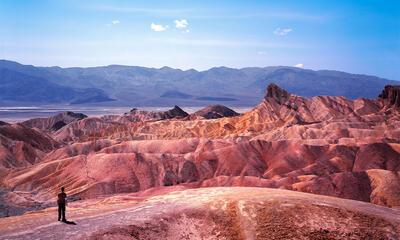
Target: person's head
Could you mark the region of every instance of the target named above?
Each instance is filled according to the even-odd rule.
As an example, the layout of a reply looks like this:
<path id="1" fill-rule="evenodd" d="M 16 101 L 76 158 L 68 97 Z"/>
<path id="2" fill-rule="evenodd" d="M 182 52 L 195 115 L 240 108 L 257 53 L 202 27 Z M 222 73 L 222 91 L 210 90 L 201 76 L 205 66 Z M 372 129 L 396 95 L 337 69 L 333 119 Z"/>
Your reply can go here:
<path id="1" fill-rule="evenodd" d="M 64 187 L 61 187 L 61 191 L 64 192 Z"/>

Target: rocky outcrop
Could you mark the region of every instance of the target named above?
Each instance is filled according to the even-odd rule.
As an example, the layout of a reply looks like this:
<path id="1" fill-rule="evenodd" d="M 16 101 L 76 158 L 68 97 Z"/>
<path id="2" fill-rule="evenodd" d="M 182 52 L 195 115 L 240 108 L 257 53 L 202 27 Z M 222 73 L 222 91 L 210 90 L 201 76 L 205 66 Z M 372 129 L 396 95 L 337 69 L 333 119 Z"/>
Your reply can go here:
<path id="1" fill-rule="evenodd" d="M 23 125 L 30 128 L 36 128 L 41 130 L 50 131 L 56 131 L 60 129 L 69 123 L 81 120 L 85 118 L 87 118 L 87 116 L 81 113 L 76 113 L 68 111 L 69 112 L 66 112 L 60 113 L 54 116 L 46 118 L 40 118 L 32 119 L 25 121 L 21 123 Z"/>
<path id="2" fill-rule="evenodd" d="M 271 84 L 267 87 L 267 91 L 264 98 L 266 101 L 269 98 L 273 99 L 280 104 L 284 103 L 289 97 L 290 95 L 287 91 L 279 87 L 279 86 L 275 84 Z"/>
<path id="3" fill-rule="evenodd" d="M 0 121 L 0 126 L 7 125 L 9 124 L 6 122 Z"/>
<path id="4" fill-rule="evenodd" d="M 179 118 L 187 117 L 188 115 L 188 113 L 187 113 L 178 106 L 175 105 L 174 108 L 171 109 L 161 114 L 162 118 L 161 119 Z"/>
<path id="5" fill-rule="evenodd" d="M 191 117 L 194 119 L 197 117 L 201 117 L 207 119 L 214 119 L 226 117 L 232 117 L 237 116 L 240 114 L 231 109 L 222 105 L 211 105 L 207 107 L 199 110 L 192 114 L 191 113 Z"/>
<path id="6" fill-rule="evenodd" d="M 379 98 L 383 100 L 384 104 L 389 107 L 394 106 L 392 107 L 400 108 L 400 86 L 387 85 L 379 96 Z"/>
<path id="7" fill-rule="evenodd" d="M 114 117 L 113 121 L 125 123 L 130 122 L 134 122 L 155 121 L 169 119 L 181 119 L 188 116 L 189 114 L 187 113 L 179 107 L 177 106 L 173 106 L 175 107 L 166 111 L 150 111 L 142 110 L 135 108 L 134 108 L 128 113 L 126 113 L 122 116 L 118 116 Z"/>

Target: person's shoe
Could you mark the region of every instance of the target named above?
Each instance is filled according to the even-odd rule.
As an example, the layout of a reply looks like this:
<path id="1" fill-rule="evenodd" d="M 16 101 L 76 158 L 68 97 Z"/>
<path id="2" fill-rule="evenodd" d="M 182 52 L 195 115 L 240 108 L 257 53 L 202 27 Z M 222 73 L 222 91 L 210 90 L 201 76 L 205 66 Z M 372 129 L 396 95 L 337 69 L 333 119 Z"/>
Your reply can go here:
<path id="1" fill-rule="evenodd" d="M 62 222 L 67 222 L 67 220 L 65 219 L 63 219 Z"/>
<path id="2" fill-rule="evenodd" d="M 61 221 L 59 218 L 58 221 Z"/>

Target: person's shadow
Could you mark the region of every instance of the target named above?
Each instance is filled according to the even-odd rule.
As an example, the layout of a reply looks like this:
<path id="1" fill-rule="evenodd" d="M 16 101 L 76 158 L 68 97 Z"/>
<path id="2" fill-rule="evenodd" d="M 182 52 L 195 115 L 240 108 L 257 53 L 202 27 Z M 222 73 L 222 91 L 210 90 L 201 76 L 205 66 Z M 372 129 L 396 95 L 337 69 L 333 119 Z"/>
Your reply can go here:
<path id="1" fill-rule="evenodd" d="M 68 224 L 73 225 L 77 225 L 75 222 L 66 220 L 62 222 Z"/>

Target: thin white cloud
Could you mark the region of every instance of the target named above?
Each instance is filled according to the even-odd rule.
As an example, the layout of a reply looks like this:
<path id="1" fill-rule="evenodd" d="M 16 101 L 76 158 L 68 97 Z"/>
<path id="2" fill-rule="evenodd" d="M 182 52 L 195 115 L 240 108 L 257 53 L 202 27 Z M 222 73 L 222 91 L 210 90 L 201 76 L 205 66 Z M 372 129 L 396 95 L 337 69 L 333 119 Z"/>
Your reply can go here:
<path id="1" fill-rule="evenodd" d="M 167 30 L 168 26 L 169 25 L 164 26 L 160 24 L 151 23 L 150 28 L 154 31 L 159 32 Z"/>
<path id="2" fill-rule="evenodd" d="M 267 55 L 267 52 L 265 51 L 258 51 L 257 54 L 259 55 L 263 55 L 261 56 Z"/>
<path id="3" fill-rule="evenodd" d="M 326 19 L 333 16 L 327 15 L 317 15 L 312 13 L 290 12 L 273 12 L 266 16 L 273 18 L 282 19 L 292 20 L 309 21 L 318 21 Z"/>
<path id="4" fill-rule="evenodd" d="M 329 20 L 335 16 L 324 14 L 326 15 L 317 15 L 309 13 L 289 12 L 275 12 L 277 11 L 269 12 L 265 10 L 259 12 L 247 12 L 239 11 L 241 12 L 227 11 L 222 12 L 220 11 L 210 11 L 204 12 L 198 11 L 194 11 L 190 13 L 190 18 L 193 19 L 254 19 L 277 19 L 290 20 L 314 22 L 317 21 L 322 21 Z"/>
<path id="5" fill-rule="evenodd" d="M 200 39 L 196 38 L 197 39 L 183 37 L 171 38 L 161 38 L 148 38 L 146 41 L 161 43 L 165 43 L 177 45 L 194 46 L 199 46 L 222 47 L 247 47 L 270 48 L 304 48 L 307 46 L 296 44 L 292 44 L 280 43 L 261 41 L 251 41 L 236 39 L 237 40 L 232 39 L 226 40 L 228 39 L 210 39 L 204 38 Z"/>
<path id="6" fill-rule="evenodd" d="M 156 16 L 161 16 L 178 17 L 184 15 L 190 15 L 191 18 L 202 19 L 252 19 L 256 18 L 259 19 L 283 19 L 305 21 L 320 21 L 328 18 L 332 18 L 333 16 L 327 14 L 317 15 L 315 13 L 307 12 L 299 12 L 291 11 L 279 12 L 275 10 L 259 9 L 259 11 L 225 11 L 205 9 L 183 8 L 146 8 L 112 5 L 97 5 L 89 7 L 91 10 L 114 12 L 129 13 L 135 13 Z"/>
<path id="7" fill-rule="evenodd" d="M 149 15 L 160 17 L 158 16 L 178 16 L 183 14 L 192 12 L 192 9 L 175 9 L 169 8 L 171 9 L 161 8 L 141 8 L 133 7 L 121 6 L 101 5 L 102 6 L 97 6 L 91 7 L 91 9 L 101 11 L 117 12 L 126 13 L 133 13 Z"/>
<path id="8" fill-rule="evenodd" d="M 187 20 L 186 19 L 182 19 L 180 20 L 176 20 L 174 21 L 175 25 L 176 28 L 181 29 L 185 28 L 189 25 Z"/>
<path id="9" fill-rule="evenodd" d="M 291 28 L 277 28 L 273 33 L 278 36 L 284 36 L 293 31 Z"/>
<path id="10" fill-rule="evenodd" d="M 300 68 L 304 68 L 304 64 L 303 63 L 299 63 L 299 64 L 294 65 L 294 67 Z"/>
<path id="11" fill-rule="evenodd" d="M 310 45 L 305 45 L 298 43 L 292 44 L 294 43 L 271 42 L 265 41 L 254 41 L 246 39 L 225 39 L 203 38 L 194 38 L 189 34 L 180 34 L 175 37 L 165 37 L 155 36 L 151 37 L 137 36 L 133 38 L 135 42 L 139 43 L 143 46 L 150 44 L 155 44 L 183 46 L 216 47 L 228 48 L 231 47 L 235 48 L 242 47 L 253 47 L 262 51 L 270 49 L 309 49 Z M 115 40 L 104 40 L 98 39 L 95 41 L 76 41 L 76 39 L 66 39 L 61 42 L 56 42 L 49 40 L 46 41 L 38 38 L 36 41 L 32 40 L 28 43 L 24 42 L 14 42 L 12 43 L 8 42 L 4 43 L 4 47 L 9 48 L 21 48 L 26 47 L 43 50 L 44 49 L 50 49 L 54 50 L 61 48 L 75 49 L 80 48 L 111 48 L 117 46 L 127 48 L 131 47 L 132 45 L 129 41 L 121 40 L 116 42 Z"/>
<path id="12" fill-rule="evenodd" d="M 114 25 L 120 24 L 120 21 L 118 20 L 115 20 L 111 21 L 112 22 L 105 25 L 109 27 L 110 27 Z"/>

